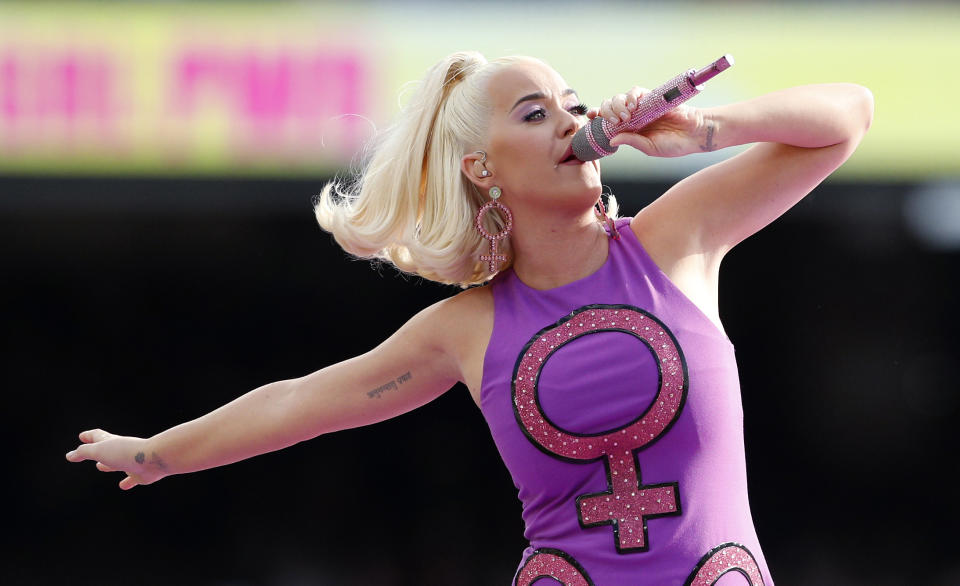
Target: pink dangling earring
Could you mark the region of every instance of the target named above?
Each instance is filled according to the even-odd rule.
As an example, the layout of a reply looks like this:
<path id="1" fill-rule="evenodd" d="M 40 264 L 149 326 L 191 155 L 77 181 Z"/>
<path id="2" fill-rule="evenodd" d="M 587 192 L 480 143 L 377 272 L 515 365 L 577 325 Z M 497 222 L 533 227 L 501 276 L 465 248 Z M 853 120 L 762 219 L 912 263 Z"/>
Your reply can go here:
<path id="1" fill-rule="evenodd" d="M 620 236 L 615 224 L 607 215 L 605 207 L 602 200 L 602 194 L 595 206 L 595 211 L 599 220 L 606 223 L 609 227 L 611 237 L 615 240 L 619 240 Z"/>
<path id="2" fill-rule="evenodd" d="M 502 194 L 500 187 L 494 186 L 488 191 L 492 199 L 480 208 L 476 217 L 475 226 L 482 236 L 490 242 L 490 255 L 480 255 L 481 260 L 488 262 L 489 269 L 492 274 L 499 270 L 499 263 L 507 261 L 507 256 L 498 252 L 498 242 L 507 237 L 513 228 L 513 217 L 509 209 L 497 200 Z M 495 234 L 489 233 L 483 226 L 482 222 L 484 214 L 494 208 L 499 209 L 504 217 L 505 225 L 503 229 Z"/>

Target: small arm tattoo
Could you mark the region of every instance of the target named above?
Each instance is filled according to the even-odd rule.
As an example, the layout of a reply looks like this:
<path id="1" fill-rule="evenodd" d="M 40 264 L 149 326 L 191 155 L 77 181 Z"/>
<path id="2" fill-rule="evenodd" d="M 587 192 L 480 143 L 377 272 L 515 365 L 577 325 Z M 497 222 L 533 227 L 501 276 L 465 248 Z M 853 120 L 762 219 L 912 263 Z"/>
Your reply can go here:
<path id="1" fill-rule="evenodd" d="M 708 122 L 706 140 L 706 144 L 700 145 L 701 150 L 705 152 L 710 152 L 715 150 L 718 148 L 716 144 L 713 143 L 713 139 L 715 127 L 713 122 Z"/>
<path id="2" fill-rule="evenodd" d="M 135 461 L 139 464 L 143 464 L 144 460 L 145 460 L 145 456 L 143 452 L 138 452 L 135 456 Z"/>
<path id="3" fill-rule="evenodd" d="M 384 392 L 391 390 L 397 390 L 399 385 L 403 384 L 411 379 L 413 374 L 409 371 L 372 390 L 367 392 L 368 398 L 375 398 L 379 399 Z"/>

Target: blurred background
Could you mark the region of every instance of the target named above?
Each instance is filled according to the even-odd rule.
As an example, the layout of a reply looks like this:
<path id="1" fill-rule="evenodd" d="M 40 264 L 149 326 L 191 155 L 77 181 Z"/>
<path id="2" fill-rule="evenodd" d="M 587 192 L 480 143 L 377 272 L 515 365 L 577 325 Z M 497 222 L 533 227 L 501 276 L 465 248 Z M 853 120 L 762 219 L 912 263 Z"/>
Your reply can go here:
<path id="1" fill-rule="evenodd" d="M 737 66 L 710 82 L 691 106 L 721 105 L 792 85 L 846 80 L 870 87 L 877 103 L 873 127 L 850 161 L 785 216 L 735 249 L 723 263 L 720 307 L 741 371 L 751 503 L 763 550 L 778 584 L 960 584 L 960 562 L 952 543 L 960 516 L 956 484 L 960 311 L 954 286 L 960 264 L 960 118 L 954 114 L 958 84 L 951 68 L 960 58 L 960 9 L 954 3 L 550 2 L 209 2 L 0 2 L 0 250 L 6 511 L 0 538 L 0 584 L 295 586 L 325 584 L 507 584 L 524 548 L 519 502 L 481 416 L 462 386 L 415 412 L 368 428 L 345 431 L 242 463 L 121 493 L 113 476 L 62 460 L 84 428 L 147 436 L 202 414 L 266 382 L 299 376 L 371 349 L 423 307 L 458 291 L 348 258 L 312 219 L 311 199 L 328 179 L 358 163 L 362 145 L 396 113 L 411 82 L 452 50 L 477 49 L 491 57 L 524 53 L 546 59 L 592 105 L 635 84 L 650 87 L 730 52 Z M 731 149 L 669 161 L 626 151 L 604 161 L 604 178 L 626 214 L 634 214 L 680 178 L 739 151 Z"/>

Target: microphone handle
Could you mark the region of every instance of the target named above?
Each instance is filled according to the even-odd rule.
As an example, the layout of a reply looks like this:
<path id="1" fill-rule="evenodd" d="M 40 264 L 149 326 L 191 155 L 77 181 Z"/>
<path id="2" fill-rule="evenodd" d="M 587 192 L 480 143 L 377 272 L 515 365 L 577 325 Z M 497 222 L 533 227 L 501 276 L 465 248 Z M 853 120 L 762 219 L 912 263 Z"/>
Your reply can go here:
<path id="1" fill-rule="evenodd" d="M 574 136 L 573 145 L 573 153 L 580 161 L 589 161 L 613 154 L 620 147 L 610 145 L 610 140 L 617 134 L 624 131 L 637 131 L 655 120 L 670 110 L 699 93 L 699 89 L 691 83 L 691 77 L 695 70 L 690 69 L 643 96 L 629 120 L 614 124 L 599 116 L 595 117 Z"/>
<path id="2" fill-rule="evenodd" d="M 618 147 L 610 145 L 610 140 L 617 134 L 624 131 L 636 131 L 649 124 L 667 112 L 698 94 L 704 82 L 730 66 L 733 61 L 731 56 L 727 55 L 701 70 L 690 69 L 643 96 L 638 103 L 637 107 L 628 121 L 613 124 L 599 116 L 594 118 L 574 135 L 572 146 L 574 154 L 580 161 L 589 161 L 610 155 L 617 151 Z"/>

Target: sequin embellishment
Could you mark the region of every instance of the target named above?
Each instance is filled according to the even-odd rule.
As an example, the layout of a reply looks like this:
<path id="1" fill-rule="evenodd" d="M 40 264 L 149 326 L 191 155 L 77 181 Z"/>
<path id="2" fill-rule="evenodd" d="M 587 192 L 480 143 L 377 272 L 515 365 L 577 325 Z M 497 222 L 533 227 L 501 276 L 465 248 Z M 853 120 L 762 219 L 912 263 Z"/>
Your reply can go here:
<path id="1" fill-rule="evenodd" d="M 555 324 L 543 329 L 526 344 L 517 361 L 511 383 L 514 414 L 528 439 L 547 454 L 562 460 L 582 464 L 603 458 L 609 489 L 600 493 L 584 494 L 577 497 L 577 511 L 580 524 L 584 528 L 605 525 L 613 525 L 615 547 L 619 553 L 643 552 L 648 550 L 647 519 L 681 513 L 678 482 L 649 485 L 642 484 L 637 451 L 657 441 L 679 417 L 686 398 L 688 380 L 686 364 L 678 343 L 671 332 L 655 317 L 639 308 L 625 305 L 589 305 L 580 308 Z M 650 349 L 656 359 L 659 372 L 659 389 L 651 405 L 636 419 L 616 429 L 595 434 L 579 434 L 563 430 L 553 423 L 543 411 L 538 396 L 538 382 L 542 367 L 559 348 L 583 335 L 619 330 L 637 337 Z"/>
<path id="2" fill-rule="evenodd" d="M 565 586 L 594 586 L 594 582 L 590 578 L 584 568 L 580 566 L 572 556 L 560 550 L 549 548 L 538 548 L 525 562 L 514 580 L 514 586 L 527 586 L 539 579 L 546 577 L 555 579 Z"/>
<path id="3" fill-rule="evenodd" d="M 684 582 L 684 586 L 713 586 L 723 575 L 733 571 L 739 572 L 748 579 L 750 586 L 763 586 L 764 582 L 758 565 L 752 554 L 745 546 L 731 542 L 727 542 L 716 547 L 702 557 L 688 579 Z"/>

